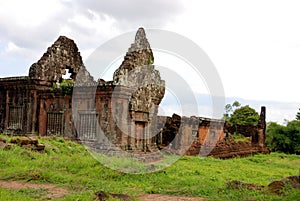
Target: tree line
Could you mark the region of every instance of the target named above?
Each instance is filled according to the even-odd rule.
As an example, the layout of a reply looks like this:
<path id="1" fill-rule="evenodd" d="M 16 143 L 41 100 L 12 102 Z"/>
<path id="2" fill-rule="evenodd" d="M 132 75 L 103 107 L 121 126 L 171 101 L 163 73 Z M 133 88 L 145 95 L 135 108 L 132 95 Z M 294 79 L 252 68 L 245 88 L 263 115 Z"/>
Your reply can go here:
<path id="1" fill-rule="evenodd" d="M 298 112 L 295 119 L 286 123 L 286 125 L 281 125 L 275 122 L 269 122 L 267 126 L 266 137 L 266 143 L 269 148 L 273 151 L 282 152 L 290 154 L 300 154 L 300 112 Z"/>

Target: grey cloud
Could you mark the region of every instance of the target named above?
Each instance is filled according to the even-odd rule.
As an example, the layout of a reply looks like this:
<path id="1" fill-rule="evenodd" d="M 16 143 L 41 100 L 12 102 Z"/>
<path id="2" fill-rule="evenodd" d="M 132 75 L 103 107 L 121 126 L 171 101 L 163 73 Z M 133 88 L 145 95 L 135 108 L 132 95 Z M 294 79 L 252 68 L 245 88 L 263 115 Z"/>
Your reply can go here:
<path id="1" fill-rule="evenodd" d="M 49 43 L 49 41 L 53 40 L 53 38 L 58 37 L 58 33 L 60 29 L 61 24 L 65 23 L 65 20 L 62 20 L 57 17 L 50 19 L 42 24 L 33 28 L 28 27 L 24 26 L 20 26 L 14 23 L 14 19 L 9 19 L 0 22 L 0 31 L 3 35 L 3 36 L 6 40 L 11 41 L 18 46 L 22 48 L 36 49 Z"/>
<path id="2" fill-rule="evenodd" d="M 17 25 L 13 19 L 0 20 L 0 26 L 1 40 L 10 41 L 22 48 L 40 52 L 45 50 L 58 36 L 62 27 L 67 27 L 71 30 L 73 39 L 78 43 L 80 47 L 86 49 L 91 48 L 95 48 L 95 40 L 98 42 L 104 39 L 104 34 L 97 33 L 91 28 L 88 29 L 77 24 L 71 21 L 76 15 L 82 15 L 92 20 L 95 17 L 88 11 L 90 10 L 98 14 L 101 19 L 106 15 L 116 20 L 115 21 L 114 27 L 122 32 L 143 26 L 150 29 L 153 25 L 156 28 L 161 28 L 166 23 L 183 10 L 182 3 L 178 0 L 154 0 L 150 1 L 140 0 L 112 0 L 108 1 L 80 0 L 67 2 L 61 2 L 63 9 L 59 11 L 53 11 L 54 15 L 42 24 L 35 28 Z M 33 10 L 27 12 L 35 12 Z"/>
<path id="3" fill-rule="evenodd" d="M 77 8 L 83 10 L 89 9 L 99 14 L 105 14 L 114 18 L 117 20 L 119 25 L 124 26 L 130 27 L 140 25 L 159 26 L 163 25 L 166 21 L 170 20 L 183 11 L 183 6 L 181 1 L 177 0 L 153 0 L 149 1 L 143 0 L 119 0 L 101 1 L 88 0 L 84 1 L 77 1 Z"/>

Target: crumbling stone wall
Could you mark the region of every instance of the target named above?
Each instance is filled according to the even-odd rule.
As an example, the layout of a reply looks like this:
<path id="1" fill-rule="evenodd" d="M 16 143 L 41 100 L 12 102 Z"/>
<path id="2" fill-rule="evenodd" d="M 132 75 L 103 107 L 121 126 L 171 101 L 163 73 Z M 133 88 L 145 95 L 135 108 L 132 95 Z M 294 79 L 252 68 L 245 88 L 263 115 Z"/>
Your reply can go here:
<path id="1" fill-rule="evenodd" d="M 238 133 L 251 138 L 251 141 L 247 142 L 237 142 L 232 139 L 229 134 L 224 140 L 219 141 L 209 154 L 211 156 L 221 158 L 230 158 L 238 156 L 247 156 L 258 153 L 262 153 L 266 154 L 270 153 L 270 150 L 266 148 L 265 142 L 266 120 L 266 109 L 263 105 L 261 108 L 260 118 L 257 125 L 233 125 L 225 124 L 224 131 L 227 133 L 231 133 L 238 132 Z"/>
<path id="2" fill-rule="evenodd" d="M 269 153 L 269 151 L 265 145 L 265 131 L 266 127 L 265 116 L 265 107 L 262 107 L 259 121 L 257 125 L 232 125 L 220 120 L 214 119 L 190 117 L 191 118 L 183 117 L 181 118 L 179 115 L 173 114 L 172 118 L 168 116 L 166 122 L 161 132 L 162 136 L 158 136 L 158 142 L 161 148 L 163 148 L 171 144 L 171 151 L 179 154 L 194 155 L 211 156 L 221 158 L 230 158 L 238 156 L 245 156 L 257 153 Z M 247 137 L 251 137 L 251 141 L 247 142 L 237 142 L 228 134 L 232 133 L 237 132 Z M 159 119 L 163 119 L 166 117 L 159 117 Z M 197 127 L 195 130 L 195 124 Z"/>
<path id="3" fill-rule="evenodd" d="M 66 69 L 68 69 L 71 74 L 71 79 L 75 80 L 78 73 L 81 72 L 81 76 L 77 76 L 82 82 L 92 82 L 93 78 L 90 75 L 85 68 L 84 64 L 83 64 L 81 56 L 77 46 L 74 41 L 64 36 L 60 36 L 54 43 L 51 47 L 48 48 L 39 61 L 33 64 L 32 65 L 29 70 L 29 78 L 33 80 L 41 80 L 53 83 L 60 83 L 62 80 L 62 75 L 66 75 Z M 78 83 L 80 80 L 77 80 Z"/>
<path id="4" fill-rule="evenodd" d="M 181 122 L 181 116 L 177 115 L 178 114 L 173 114 L 172 117 L 167 117 L 159 116 L 158 119 L 159 119 L 158 124 L 160 132 L 159 133 L 159 137 L 157 137 L 157 144 L 162 148 L 171 144 L 174 146 L 174 143 L 172 143 L 178 134 L 180 128 Z"/>
<path id="5" fill-rule="evenodd" d="M 36 87 L 30 81 L 27 77 L 15 77 L 13 78 L 0 78 L 1 91 L 0 106 L 1 113 L 0 118 L 1 125 L 0 125 L 2 132 L 16 133 L 20 134 L 25 133 L 30 133 L 34 132 L 35 128 L 36 114 Z M 31 111 L 33 112 L 26 112 Z"/>
<path id="6" fill-rule="evenodd" d="M 67 69 L 71 75 L 70 79 L 79 84 L 95 83 L 93 79 L 85 68 L 76 44 L 70 39 L 64 36 L 60 36 L 47 50 L 41 58 L 29 68 L 29 76 L 22 77 L 0 78 L 0 89 L 1 93 L 0 104 L 0 114 L 1 131 L 7 133 L 40 135 L 42 136 L 52 134 L 76 138 L 76 135 L 71 116 L 71 94 L 66 94 L 60 86 L 60 84 L 63 80 L 62 76 L 65 74 Z M 72 85 L 68 86 L 72 91 Z"/>

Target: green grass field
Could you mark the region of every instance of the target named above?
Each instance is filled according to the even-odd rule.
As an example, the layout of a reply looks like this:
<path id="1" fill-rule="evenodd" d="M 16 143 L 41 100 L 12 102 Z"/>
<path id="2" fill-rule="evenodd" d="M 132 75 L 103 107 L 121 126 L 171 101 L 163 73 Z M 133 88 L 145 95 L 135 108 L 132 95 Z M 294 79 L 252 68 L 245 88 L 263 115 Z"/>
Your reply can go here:
<path id="1" fill-rule="evenodd" d="M 144 193 L 149 194 L 162 194 L 186 196 L 196 196 L 212 200 L 300 200 L 300 190 L 295 190 L 287 186 L 284 192 L 281 196 L 269 193 L 267 189 L 252 191 L 243 188 L 237 189 L 231 189 L 227 187 L 226 183 L 233 180 L 238 180 L 243 182 L 266 186 L 271 182 L 275 180 L 279 180 L 285 177 L 299 174 L 300 164 L 300 156 L 275 153 L 268 155 L 257 155 L 244 158 L 239 158 L 227 160 L 223 160 L 212 158 L 204 158 L 183 156 L 170 166 L 165 168 L 161 171 L 152 173 L 132 174 L 123 173 L 104 166 L 92 157 L 90 153 L 82 146 L 73 142 L 59 138 L 54 139 L 40 139 L 38 140 L 46 145 L 46 153 L 40 153 L 26 150 L 17 146 L 13 147 L 9 150 L 0 149 L 0 180 L 13 181 L 25 180 L 30 183 L 53 184 L 67 189 L 70 192 L 65 196 L 56 200 L 95 200 L 95 192 L 100 191 L 127 194 L 134 197 Z M 0 188 L 0 200 L 41 200 L 45 193 L 43 189 L 29 189 L 11 190 L 4 188 Z M 126 165 L 127 161 L 123 159 L 115 159 L 115 163 L 120 166 Z M 136 165 L 142 173 L 144 167 Z M 173 156 L 164 156 L 169 157 L 171 161 Z M 0 137 L 9 138 L 2 135 Z"/>

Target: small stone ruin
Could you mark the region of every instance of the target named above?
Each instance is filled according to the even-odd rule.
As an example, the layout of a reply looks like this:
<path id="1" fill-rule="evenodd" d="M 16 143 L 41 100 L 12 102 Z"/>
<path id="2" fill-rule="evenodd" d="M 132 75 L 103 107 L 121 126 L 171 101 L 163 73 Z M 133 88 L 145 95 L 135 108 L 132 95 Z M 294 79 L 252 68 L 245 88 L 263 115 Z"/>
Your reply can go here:
<path id="1" fill-rule="evenodd" d="M 8 143 L 5 138 L 0 138 L 0 147 L 3 149 L 9 149 L 13 146 L 16 145 L 26 149 L 34 151 L 43 152 L 45 151 L 45 145 L 41 143 L 39 143 L 37 138 L 33 137 L 26 137 L 22 136 L 24 137 L 13 137 Z"/>

